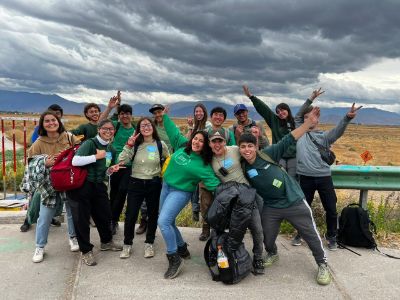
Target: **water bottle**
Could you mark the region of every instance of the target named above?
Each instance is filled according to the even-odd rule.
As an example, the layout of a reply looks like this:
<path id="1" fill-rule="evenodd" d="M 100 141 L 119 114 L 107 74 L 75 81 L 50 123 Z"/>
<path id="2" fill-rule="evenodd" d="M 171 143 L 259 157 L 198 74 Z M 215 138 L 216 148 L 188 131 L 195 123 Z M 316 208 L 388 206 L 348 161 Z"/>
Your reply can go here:
<path id="1" fill-rule="evenodd" d="M 222 249 L 222 247 L 223 246 L 219 245 L 218 246 L 217 263 L 219 268 L 226 269 L 224 268 L 229 268 L 228 258 L 226 256 Z"/>

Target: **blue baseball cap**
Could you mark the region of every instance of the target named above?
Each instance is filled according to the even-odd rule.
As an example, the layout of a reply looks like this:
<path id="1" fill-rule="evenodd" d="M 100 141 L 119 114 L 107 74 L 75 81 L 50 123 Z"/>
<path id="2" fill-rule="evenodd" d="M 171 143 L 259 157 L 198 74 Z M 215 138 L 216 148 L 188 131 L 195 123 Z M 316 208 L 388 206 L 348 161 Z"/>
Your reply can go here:
<path id="1" fill-rule="evenodd" d="M 245 110 L 243 111 L 248 111 L 247 107 L 243 104 L 238 104 L 237 105 L 236 104 L 234 108 L 234 112 L 235 116 L 239 111 Z"/>

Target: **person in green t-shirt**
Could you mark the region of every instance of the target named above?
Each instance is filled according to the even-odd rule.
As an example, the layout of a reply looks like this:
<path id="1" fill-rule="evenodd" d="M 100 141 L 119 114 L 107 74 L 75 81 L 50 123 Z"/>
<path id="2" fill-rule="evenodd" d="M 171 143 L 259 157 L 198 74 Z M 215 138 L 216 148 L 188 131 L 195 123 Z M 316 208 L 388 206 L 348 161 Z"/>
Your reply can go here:
<path id="1" fill-rule="evenodd" d="M 208 135 L 203 131 L 199 131 L 193 134 L 190 140 L 183 136 L 168 115 L 164 114 L 163 119 L 167 134 L 175 151 L 171 158 L 163 176 L 163 185 L 160 198 L 160 214 L 158 220 L 158 224 L 166 245 L 169 267 L 163 277 L 171 279 L 177 277 L 183 266 L 183 258 L 189 258 L 190 254 L 178 228 L 176 227 L 175 220 L 177 216 L 190 200 L 192 194 L 201 180 L 209 191 L 214 191 L 221 181 L 216 176 L 211 166 L 212 153 L 208 143 Z"/>
<path id="2" fill-rule="evenodd" d="M 116 149 L 117 159 L 130 136 L 134 133 L 135 129 L 132 123 L 133 116 L 132 115 L 133 110 L 131 106 L 127 104 L 121 104 L 121 94 L 119 90 L 117 95 L 112 97 L 109 101 L 109 103 L 105 111 L 100 115 L 100 120 L 107 118 L 111 111 L 115 109 L 118 117 L 118 121 L 112 121 L 116 129 L 112 145 Z M 131 163 L 129 162 L 126 167 L 113 174 L 110 179 L 110 198 L 112 214 L 112 221 L 110 225 L 112 229 L 112 233 L 115 234 L 118 228 L 118 222 L 125 203 L 127 194 L 131 169 Z"/>
<path id="3" fill-rule="evenodd" d="M 255 188 L 264 201 L 262 213 L 262 221 L 264 236 L 264 244 L 267 254 L 264 263 L 266 267 L 270 266 L 279 259 L 277 250 L 276 241 L 281 222 L 286 220 L 295 227 L 304 239 L 312 252 L 318 267 L 318 271 L 316 279 L 318 284 L 325 285 L 329 284 L 331 280 L 331 276 L 327 264 L 327 260 L 320 236 L 317 230 L 310 206 L 306 202 L 305 197 L 297 181 L 291 176 L 277 163 L 288 148 L 297 140 L 317 124 L 319 117 L 319 108 L 314 108 L 307 119 L 307 121 L 287 135 L 276 144 L 270 146 L 260 152 L 257 149 L 257 139 L 251 134 L 243 134 L 239 140 L 239 150 L 241 155 L 244 159 L 243 167 L 247 178 L 251 186 Z"/>
<path id="4" fill-rule="evenodd" d="M 97 134 L 97 124 L 99 120 L 101 110 L 99 106 L 95 103 L 90 103 L 84 106 L 84 115 L 89 122 L 88 123 L 79 125 L 76 129 L 71 130 L 70 132 L 77 136 L 83 135 L 82 142 L 88 139 L 95 137 Z"/>
<path id="5" fill-rule="evenodd" d="M 110 144 L 114 135 L 115 128 L 111 120 L 106 119 L 99 122 L 98 127 L 98 135 L 84 142 L 77 151 L 72 161 L 72 166 L 85 166 L 88 172 L 86 179 L 82 187 L 68 192 L 73 220 L 76 227 L 77 237 L 79 248 L 82 253 L 82 259 L 85 264 L 89 266 L 97 265 L 92 252 L 93 246 L 90 242 L 90 231 L 89 220 L 91 215 L 93 218 L 100 236 L 101 245 L 100 250 L 105 251 L 109 250 L 116 251 L 122 251 L 122 245 L 118 245 L 113 242 L 110 225 L 111 219 L 111 212 L 110 203 L 108 198 L 107 187 L 104 182 L 106 176 L 118 171 L 122 167 L 116 163 L 116 152 L 112 145 Z"/>

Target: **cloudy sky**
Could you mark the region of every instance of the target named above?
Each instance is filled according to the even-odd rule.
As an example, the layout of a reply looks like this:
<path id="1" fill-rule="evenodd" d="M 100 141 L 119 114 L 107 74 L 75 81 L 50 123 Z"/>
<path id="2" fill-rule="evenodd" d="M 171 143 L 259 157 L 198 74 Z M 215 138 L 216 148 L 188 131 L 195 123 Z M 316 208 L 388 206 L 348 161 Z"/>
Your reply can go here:
<path id="1" fill-rule="evenodd" d="M 321 86 L 326 92 L 320 102 L 321 106 L 343 106 L 355 101 L 366 106 L 400 112 L 400 0 L 343 0 L 328 1 L 306 0 L 257 0 L 178 1 L 153 0 L 134 1 L 122 0 L 70 0 L 66 1 L 42 0 L 0 0 L 0 89 L 58 94 L 70 100 L 104 103 L 120 88 L 125 102 L 165 103 L 188 100 L 216 100 L 233 103 L 248 102 L 242 93 L 241 84 L 248 84 L 252 92 L 273 105 L 284 102 L 294 105 L 300 105 L 312 90 Z"/>

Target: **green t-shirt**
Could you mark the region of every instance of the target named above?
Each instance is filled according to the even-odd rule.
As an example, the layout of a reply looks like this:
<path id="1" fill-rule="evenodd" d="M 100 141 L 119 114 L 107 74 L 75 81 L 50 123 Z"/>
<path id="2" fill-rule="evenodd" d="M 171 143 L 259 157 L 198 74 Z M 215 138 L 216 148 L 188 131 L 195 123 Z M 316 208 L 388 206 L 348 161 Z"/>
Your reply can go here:
<path id="1" fill-rule="evenodd" d="M 167 144 L 168 149 L 171 154 L 173 153 L 173 149 L 171 144 L 170 142 L 164 126 L 161 127 L 161 126 L 156 125 L 157 132 L 159 136 L 161 141 L 165 142 L 166 146 Z"/>
<path id="2" fill-rule="evenodd" d="M 84 135 L 84 139 L 81 141 L 83 141 L 87 140 L 96 136 L 98 132 L 98 127 L 96 124 L 86 123 L 87 124 L 82 124 L 77 127 L 77 128 L 70 131 L 72 133 L 77 136 L 82 135 Z"/>
<path id="3" fill-rule="evenodd" d="M 99 183 L 105 181 L 106 171 L 110 166 L 115 164 L 116 160 L 116 152 L 112 145 L 108 144 L 109 145 L 102 145 L 96 138 L 92 138 L 85 141 L 79 148 L 76 153 L 77 156 L 86 156 L 95 155 L 97 151 L 95 150 L 97 149 L 106 151 L 106 157 L 102 159 L 96 160 L 96 162 L 90 164 L 85 166 L 88 170 L 87 181 L 92 182 Z"/>
<path id="4" fill-rule="evenodd" d="M 289 207 L 305 198 L 305 197 L 299 185 L 286 171 L 276 164 L 271 163 L 264 160 L 257 154 L 255 162 L 251 165 L 247 162 L 245 162 L 245 168 L 246 176 L 252 186 L 256 189 L 258 194 L 262 197 L 266 206 L 276 208 L 285 208 Z M 279 161 L 286 151 L 295 141 L 292 135 L 288 134 L 277 143 L 270 146 L 263 150 L 273 161 Z"/>
<path id="5" fill-rule="evenodd" d="M 113 121 L 114 126 L 116 130 L 112 144 L 112 145 L 115 149 L 117 153 L 117 158 L 122 151 L 130 136 L 134 133 L 135 129 L 133 126 L 129 128 L 125 128 L 119 121 Z M 130 163 L 126 165 L 131 165 L 131 163 Z"/>

